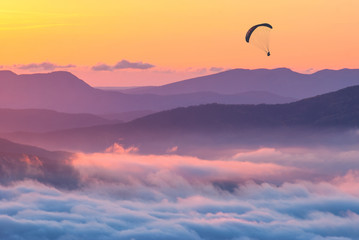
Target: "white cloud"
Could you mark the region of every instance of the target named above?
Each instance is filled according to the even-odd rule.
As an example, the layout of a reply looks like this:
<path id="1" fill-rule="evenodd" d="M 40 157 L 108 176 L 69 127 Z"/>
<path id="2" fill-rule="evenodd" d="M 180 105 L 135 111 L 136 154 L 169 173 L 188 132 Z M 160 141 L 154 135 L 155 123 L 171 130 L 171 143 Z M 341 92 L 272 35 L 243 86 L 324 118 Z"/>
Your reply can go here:
<path id="1" fill-rule="evenodd" d="M 23 182 L 12 186 L 0 188 L 2 203 L 0 207 L 0 226 L 7 231 L 0 231 L 0 238 L 5 239 L 166 239 L 238 239 L 239 235 L 243 239 L 356 239 L 358 232 L 357 227 L 359 223 L 359 199 L 345 194 L 333 185 L 328 184 L 304 182 L 279 185 L 247 183 L 233 193 L 221 194 L 194 194 L 187 197 L 171 199 L 164 195 L 161 199 L 154 201 L 145 197 L 129 200 L 125 199 L 119 195 L 108 197 L 98 194 L 96 188 L 69 192 L 61 191 L 32 182 Z M 147 186 L 147 191 L 157 192 L 156 188 Z M 322 188 L 328 188 L 323 194 Z"/>
<path id="2" fill-rule="evenodd" d="M 126 148 L 115 144 L 107 153 L 85 154 L 76 154 L 73 161 L 73 167 L 80 175 L 80 186 L 72 190 L 60 190 L 48 184 L 44 185 L 34 181 L 20 179 L 7 186 L 0 186 L 0 239 L 138 239 L 276 239 L 356 239 L 358 235 L 359 213 L 359 196 L 358 192 L 359 166 L 354 160 L 359 156 L 359 151 L 347 151 L 303 149 L 262 149 L 237 153 L 234 157 L 212 160 L 205 160 L 190 156 L 166 155 L 140 155 L 132 148 Z M 35 159 L 21 159 L 22 163 L 29 163 L 34 167 L 42 165 Z M 346 172 L 349 165 L 352 169 Z M 316 161 L 322 164 L 311 163 Z"/>

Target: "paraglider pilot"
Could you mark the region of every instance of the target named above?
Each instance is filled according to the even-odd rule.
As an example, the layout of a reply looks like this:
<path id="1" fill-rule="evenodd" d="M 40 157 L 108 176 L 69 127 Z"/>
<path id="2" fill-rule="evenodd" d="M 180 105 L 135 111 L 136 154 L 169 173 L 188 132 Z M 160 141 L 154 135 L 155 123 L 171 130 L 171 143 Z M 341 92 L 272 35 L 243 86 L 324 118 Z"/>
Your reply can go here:
<path id="1" fill-rule="evenodd" d="M 270 31 L 274 28 L 269 24 L 267 23 L 263 23 L 254 26 L 249 29 L 246 34 L 245 39 L 247 43 L 250 43 L 254 45 L 260 49 L 266 52 L 267 56 L 270 56 L 269 45 L 269 35 Z M 252 34 L 255 33 L 254 35 Z"/>

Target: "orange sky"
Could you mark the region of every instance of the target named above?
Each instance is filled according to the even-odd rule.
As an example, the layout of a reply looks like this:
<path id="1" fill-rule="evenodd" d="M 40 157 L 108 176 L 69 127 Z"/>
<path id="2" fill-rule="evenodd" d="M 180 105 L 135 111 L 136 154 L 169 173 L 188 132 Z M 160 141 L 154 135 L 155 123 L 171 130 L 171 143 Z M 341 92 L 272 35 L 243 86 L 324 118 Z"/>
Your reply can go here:
<path id="1" fill-rule="evenodd" d="M 159 0 L 75 0 L 50 1 L 46 0 L 14 0 L 0 2 L 0 14 L 1 48 L 0 63 L 3 69 L 11 69 L 18 73 L 44 71 L 50 71 L 42 68 L 22 70 L 18 66 L 34 63 L 49 62 L 62 67 L 69 64 L 77 66 L 68 69 L 64 68 L 53 70 L 69 70 L 95 86 L 111 86 L 157 85 L 190 77 L 211 73 L 210 67 L 227 68 L 266 68 L 287 67 L 301 72 L 326 68 L 358 68 L 359 45 L 358 16 L 359 0 L 272 0 L 183 0 L 179 1 Z M 271 23 L 274 28 L 271 34 L 271 57 L 267 57 L 264 53 L 249 45 L 243 39 L 248 27 L 263 22 Z M 134 70 L 92 71 L 91 67 L 98 64 L 114 65 L 124 59 L 133 62 L 149 63 L 156 67 L 145 70 Z"/>

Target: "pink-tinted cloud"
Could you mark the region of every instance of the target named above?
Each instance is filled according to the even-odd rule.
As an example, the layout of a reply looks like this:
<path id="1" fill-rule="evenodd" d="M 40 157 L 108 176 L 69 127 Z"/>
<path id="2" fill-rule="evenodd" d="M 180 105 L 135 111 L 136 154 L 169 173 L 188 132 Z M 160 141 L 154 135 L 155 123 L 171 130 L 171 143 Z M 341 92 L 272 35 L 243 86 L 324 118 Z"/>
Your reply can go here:
<path id="1" fill-rule="evenodd" d="M 351 151 L 330 149 L 279 149 L 267 148 L 250 151 L 242 151 L 231 157 L 218 158 L 214 160 L 206 160 L 191 156 L 165 155 L 139 155 L 135 147 L 125 148 L 119 145 L 115 145 L 105 153 L 88 154 L 78 153 L 73 157 L 73 169 L 80 174 L 80 186 L 71 190 L 59 190 L 47 182 L 40 183 L 36 178 L 32 178 L 30 173 L 38 174 L 35 170 L 45 164 L 44 160 L 27 156 L 21 157 L 19 162 L 29 167 L 27 177 L 34 180 L 19 179 L 6 186 L 0 185 L 0 239 L 6 239 L 121 239 L 189 239 L 193 240 L 206 239 L 310 239 L 333 240 L 356 239 L 358 235 L 359 216 L 358 171 L 359 167 L 357 163 L 359 152 L 355 150 Z M 345 169 L 341 165 L 346 165 L 354 169 L 342 174 Z M 330 180 L 322 176 L 324 172 L 330 173 Z M 308 178 L 308 172 L 316 176 Z"/>
<path id="2" fill-rule="evenodd" d="M 113 177 L 118 176 L 118 180 L 134 178 L 138 181 L 145 183 L 152 182 L 154 184 L 159 181 L 169 184 L 173 183 L 174 178 L 185 180 L 191 184 L 201 183 L 215 183 L 219 184 L 234 183 L 239 183 L 250 180 L 260 181 L 281 182 L 285 180 L 291 180 L 295 179 L 303 174 L 301 170 L 291 167 L 284 167 L 276 164 L 268 163 L 258 163 L 244 162 L 233 160 L 204 160 L 189 156 L 167 155 L 162 156 L 156 155 L 143 155 L 131 154 L 134 148 L 124 149 L 116 145 L 113 149 L 116 153 L 78 154 L 73 163 L 75 168 L 84 170 L 83 175 L 89 175 L 88 178 L 92 179 L 94 175 L 99 176 L 99 171 L 105 173 L 104 179 L 112 175 L 111 181 L 116 181 Z"/>
<path id="3" fill-rule="evenodd" d="M 355 170 L 350 170 L 346 175 L 337 177 L 332 181 L 334 185 L 335 185 L 340 189 L 345 192 L 356 196 L 359 197 L 359 170 L 357 169 Z"/>

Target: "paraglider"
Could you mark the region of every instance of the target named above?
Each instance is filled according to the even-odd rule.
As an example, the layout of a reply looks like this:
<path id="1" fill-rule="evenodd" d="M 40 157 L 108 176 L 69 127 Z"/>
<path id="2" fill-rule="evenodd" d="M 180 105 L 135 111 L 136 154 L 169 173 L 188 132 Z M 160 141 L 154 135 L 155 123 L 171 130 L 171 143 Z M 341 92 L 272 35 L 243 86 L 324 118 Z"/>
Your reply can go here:
<path id="1" fill-rule="evenodd" d="M 270 32 L 273 28 L 270 24 L 266 23 L 262 23 L 254 26 L 249 29 L 245 37 L 246 42 L 252 44 L 262 50 L 266 52 L 267 56 L 270 56 L 269 43 Z"/>

